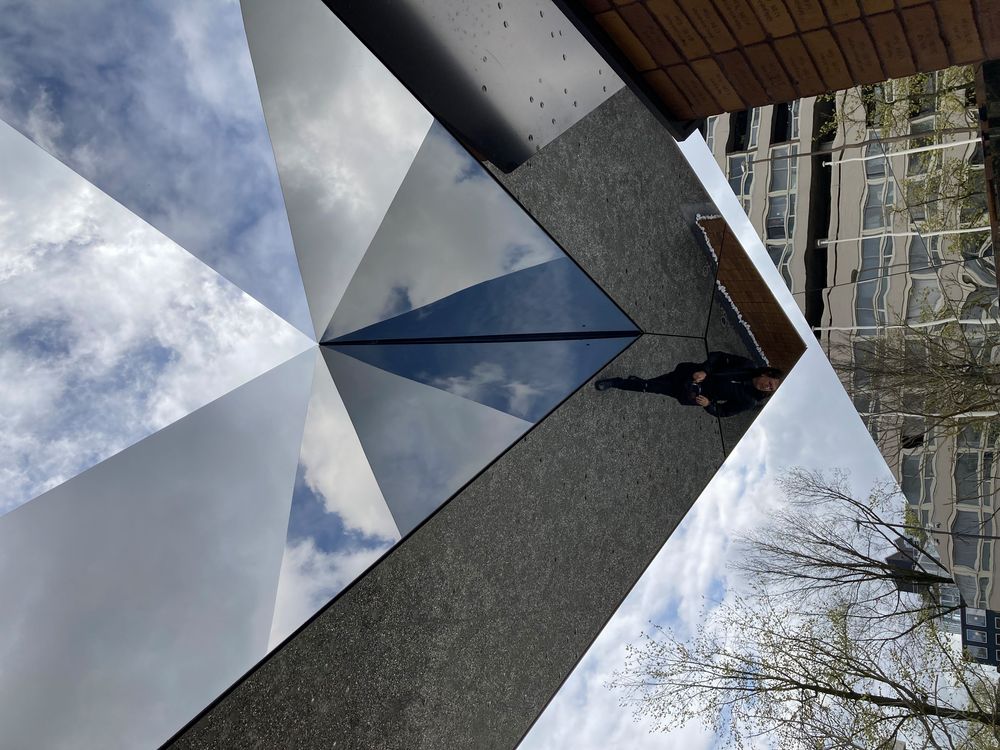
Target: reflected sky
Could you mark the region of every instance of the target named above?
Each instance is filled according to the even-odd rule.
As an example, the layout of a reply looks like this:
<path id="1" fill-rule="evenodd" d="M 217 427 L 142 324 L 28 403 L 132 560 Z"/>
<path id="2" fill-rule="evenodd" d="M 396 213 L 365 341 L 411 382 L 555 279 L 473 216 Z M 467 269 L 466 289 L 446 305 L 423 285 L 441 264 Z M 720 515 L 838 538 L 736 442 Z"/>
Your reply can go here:
<path id="1" fill-rule="evenodd" d="M 0 641 L 0 724 L 5 748 L 155 748 L 263 655 L 267 644 L 315 353 L 302 354 L 11 513 L 0 522 L 0 627 L 5 635 Z"/>
<path id="2" fill-rule="evenodd" d="M 294 241 L 317 335 L 322 334 L 427 132 L 433 118 L 319 0 L 280 4 L 267 0 L 244 0 L 243 7 L 254 67 L 279 170 Z"/>
<path id="3" fill-rule="evenodd" d="M 0 515 L 304 350 L 310 343 L 303 335 L 8 126 L 0 122 L 0 161 L 4 166 L 0 189 L 0 502 Z"/>
<path id="4" fill-rule="evenodd" d="M 139 3 L 122 0 L 95 0 L 81 3 L 70 0 L 1 0 L 0 9 L 0 117 L 303 331 L 312 332 L 273 158 L 254 79 L 238 3 L 227 0 L 155 0 Z"/>
<path id="5" fill-rule="evenodd" d="M 316 345 L 311 332 L 329 329 L 405 338 L 630 332 L 635 328 L 476 162 L 438 125 L 317 0 L 291 4 L 245 2 L 248 29 L 282 182 L 276 171 L 236 0 L 70 3 L 0 1 L 0 524 L 0 724 L 4 747 L 131 748 L 158 745 L 326 603 L 631 341 L 633 337 L 381 347 L 341 345 L 350 356 Z"/>
<path id="6" fill-rule="evenodd" d="M 436 122 L 428 133 L 322 339 L 329 340 L 430 303 L 474 284 L 564 256 L 563 252 L 464 149 Z"/>
<path id="7" fill-rule="evenodd" d="M 562 257 L 480 283 L 425 306 L 343 336 L 340 341 L 522 334 L 636 331 L 634 324 L 583 272 L 570 258 Z"/>
<path id="8" fill-rule="evenodd" d="M 315 363 L 312 391 L 305 425 L 271 630 L 269 647 L 275 646 L 337 594 L 401 537 L 373 474 L 347 412 L 319 351 L 314 354 Z"/>
<path id="9" fill-rule="evenodd" d="M 471 343 L 440 343 L 333 346 L 334 350 L 393 373 L 494 408 L 530 422 L 537 421 L 632 342 L 632 338 L 544 341 Z"/>
<path id="10" fill-rule="evenodd" d="M 405 535 L 496 456 L 531 427 L 531 423 L 495 409 L 371 366 L 356 359 L 324 347 L 323 353 L 399 531 Z"/>

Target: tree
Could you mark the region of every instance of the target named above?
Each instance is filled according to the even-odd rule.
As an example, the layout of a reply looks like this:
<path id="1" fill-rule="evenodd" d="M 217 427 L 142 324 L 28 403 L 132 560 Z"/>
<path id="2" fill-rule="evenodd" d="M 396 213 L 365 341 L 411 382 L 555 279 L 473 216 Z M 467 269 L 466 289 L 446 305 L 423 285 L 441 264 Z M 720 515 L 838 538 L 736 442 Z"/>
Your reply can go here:
<path id="1" fill-rule="evenodd" d="M 853 603 L 831 600 L 825 613 L 797 615 L 759 589 L 755 595 L 718 607 L 692 642 L 683 642 L 667 629 L 658 629 L 630 648 L 625 666 L 610 684 L 623 692 L 622 704 L 653 720 L 656 730 L 666 731 L 697 719 L 715 731 L 727 747 L 750 748 L 759 737 L 771 737 L 779 748 L 889 748 L 896 739 L 905 739 L 910 746 L 965 749 L 995 747 L 1000 743 L 1000 695 L 995 674 L 957 654 L 949 636 L 926 622 L 912 629 L 906 638 L 872 639 L 849 614 Z"/>
<path id="2" fill-rule="evenodd" d="M 891 212 L 905 224 L 925 236 L 946 232 L 949 242 L 942 243 L 946 254 L 956 257 L 978 257 L 982 244 L 988 237 L 989 220 L 981 149 L 973 149 L 972 160 L 966 155 L 971 147 L 939 148 L 942 143 L 975 140 L 978 134 L 975 104 L 975 79 L 973 66 L 956 66 L 942 70 L 855 88 L 819 97 L 833 103 L 832 115 L 820 128 L 818 135 L 821 139 L 839 131 L 843 133 L 846 142 L 866 146 L 866 159 L 907 152 L 906 169 L 897 169 L 892 176 L 899 189 Z"/>
<path id="3" fill-rule="evenodd" d="M 904 518 L 900 524 L 889 520 L 890 510 L 901 501 L 899 491 L 879 484 L 863 499 L 852 494 L 845 475 L 792 470 L 779 482 L 786 501 L 764 528 L 741 539 L 746 555 L 735 567 L 747 575 L 749 594 L 723 603 L 706 616 L 701 632 L 687 642 L 668 629 L 657 628 L 629 649 L 626 664 L 609 685 L 622 691 L 622 702 L 638 715 L 651 718 L 657 730 L 670 730 L 697 718 L 708 726 L 732 748 L 756 747 L 758 739 L 767 737 L 780 748 L 891 748 L 898 738 L 918 747 L 982 749 L 1000 744 L 1000 688 L 991 669 L 963 657 L 954 636 L 939 629 L 940 616 L 953 608 L 942 606 L 933 591 L 952 579 L 936 559 L 925 535 Z M 914 564 L 908 574 L 886 561 L 887 551 L 906 549 Z M 901 592 L 900 581 L 921 587 L 923 594 Z M 911 541 L 903 548 L 896 543 L 901 533 Z"/>
<path id="4" fill-rule="evenodd" d="M 880 637 L 895 637 L 913 626 L 952 612 L 958 607 L 939 603 L 935 587 L 954 584 L 950 573 L 940 562 L 920 526 L 888 520 L 893 507 L 897 510 L 905 503 L 895 485 L 877 484 L 865 498 L 854 497 L 845 474 L 834 472 L 826 475 L 794 468 L 778 479 L 785 501 L 771 516 L 769 524 L 740 538 L 743 556 L 731 565 L 768 590 L 771 599 L 785 598 L 806 613 L 813 604 L 822 609 L 830 596 L 852 602 L 851 617 L 881 622 Z M 926 592 L 917 598 L 900 593 L 908 589 Z M 904 567 L 893 563 L 890 553 L 910 564 Z M 893 628 L 892 618 L 901 618 L 898 629 Z"/>

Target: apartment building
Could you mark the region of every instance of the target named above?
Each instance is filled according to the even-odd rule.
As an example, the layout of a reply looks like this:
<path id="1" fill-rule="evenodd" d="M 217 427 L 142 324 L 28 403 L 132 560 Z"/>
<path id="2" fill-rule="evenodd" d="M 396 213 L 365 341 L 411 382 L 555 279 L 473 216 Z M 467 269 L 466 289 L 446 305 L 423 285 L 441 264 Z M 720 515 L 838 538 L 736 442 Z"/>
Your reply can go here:
<path id="1" fill-rule="evenodd" d="M 825 350 L 841 371 L 843 381 L 906 496 L 914 522 L 930 532 L 969 606 L 1000 609 L 1000 565 L 994 552 L 996 534 L 996 420 L 981 410 L 961 429 L 934 429 L 921 409 L 908 410 L 905 398 L 884 397 L 868 386 L 865 361 L 878 337 L 904 328 L 955 337 L 979 363 L 995 363 L 1000 352 L 991 351 L 1000 331 L 996 272 L 984 191 L 983 152 L 978 130 L 972 78 L 957 69 L 708 118 L 704 136 L 768 252 Z"/>

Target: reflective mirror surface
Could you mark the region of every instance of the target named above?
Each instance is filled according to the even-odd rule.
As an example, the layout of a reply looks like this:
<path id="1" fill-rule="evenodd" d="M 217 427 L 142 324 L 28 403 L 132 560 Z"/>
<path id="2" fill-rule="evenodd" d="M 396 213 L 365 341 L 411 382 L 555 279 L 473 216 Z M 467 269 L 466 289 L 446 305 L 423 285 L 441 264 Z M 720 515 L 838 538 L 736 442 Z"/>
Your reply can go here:
<path id="1" fill-rule="evenodd" d="M 84 4 L 54 0 L 28 3 L 9 0 L 0 4 L 0 117 L 179 244 L 304 331 L 309 331 L 306 305 L 238 5 L 232 2 L 180 3 L 161 0 L 137 4 L 123 0 L 101 0 Z"/>
<path id="2" fill-rule="evenodd" d="M 0 695 L 1 745 L 19 747 L 130 748 L 157 746 L 323 607 L 640 334 L 633 323 L 318 0 L 291 3 L 73 3 L 0 3 L 0 444 Z"/>

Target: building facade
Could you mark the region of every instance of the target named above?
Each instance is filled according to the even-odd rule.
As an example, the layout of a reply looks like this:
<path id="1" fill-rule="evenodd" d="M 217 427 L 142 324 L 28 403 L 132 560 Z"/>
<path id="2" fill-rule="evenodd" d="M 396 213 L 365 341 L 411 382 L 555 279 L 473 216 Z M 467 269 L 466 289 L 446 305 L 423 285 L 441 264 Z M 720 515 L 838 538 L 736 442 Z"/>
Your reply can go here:
<path id="1" fill-rule="evenodd" d="M 900 341 L 946 342 L 952 353 L 966 352 L 967 370 L 982 373 L 983 392 L 990 401 L 996 390 L 990 376 L 997 360 L 997 288 L 972 69 L 954 68 L 930 74 L 707 119 L 704 137 L 785 282 L 838 371 L 859 412 L 899 482 L 908 504 L 907 523 L 930 532 L 969 607 L 1000 608 L 1000 569 L 995 554 L 996 410 L 992 408 L 954 409 L 947 421 L 914 396 L 913 388 L 898 377 L 898 392 L 874 387 L 870 360 L 882 343 L 898 336 Z"/>

